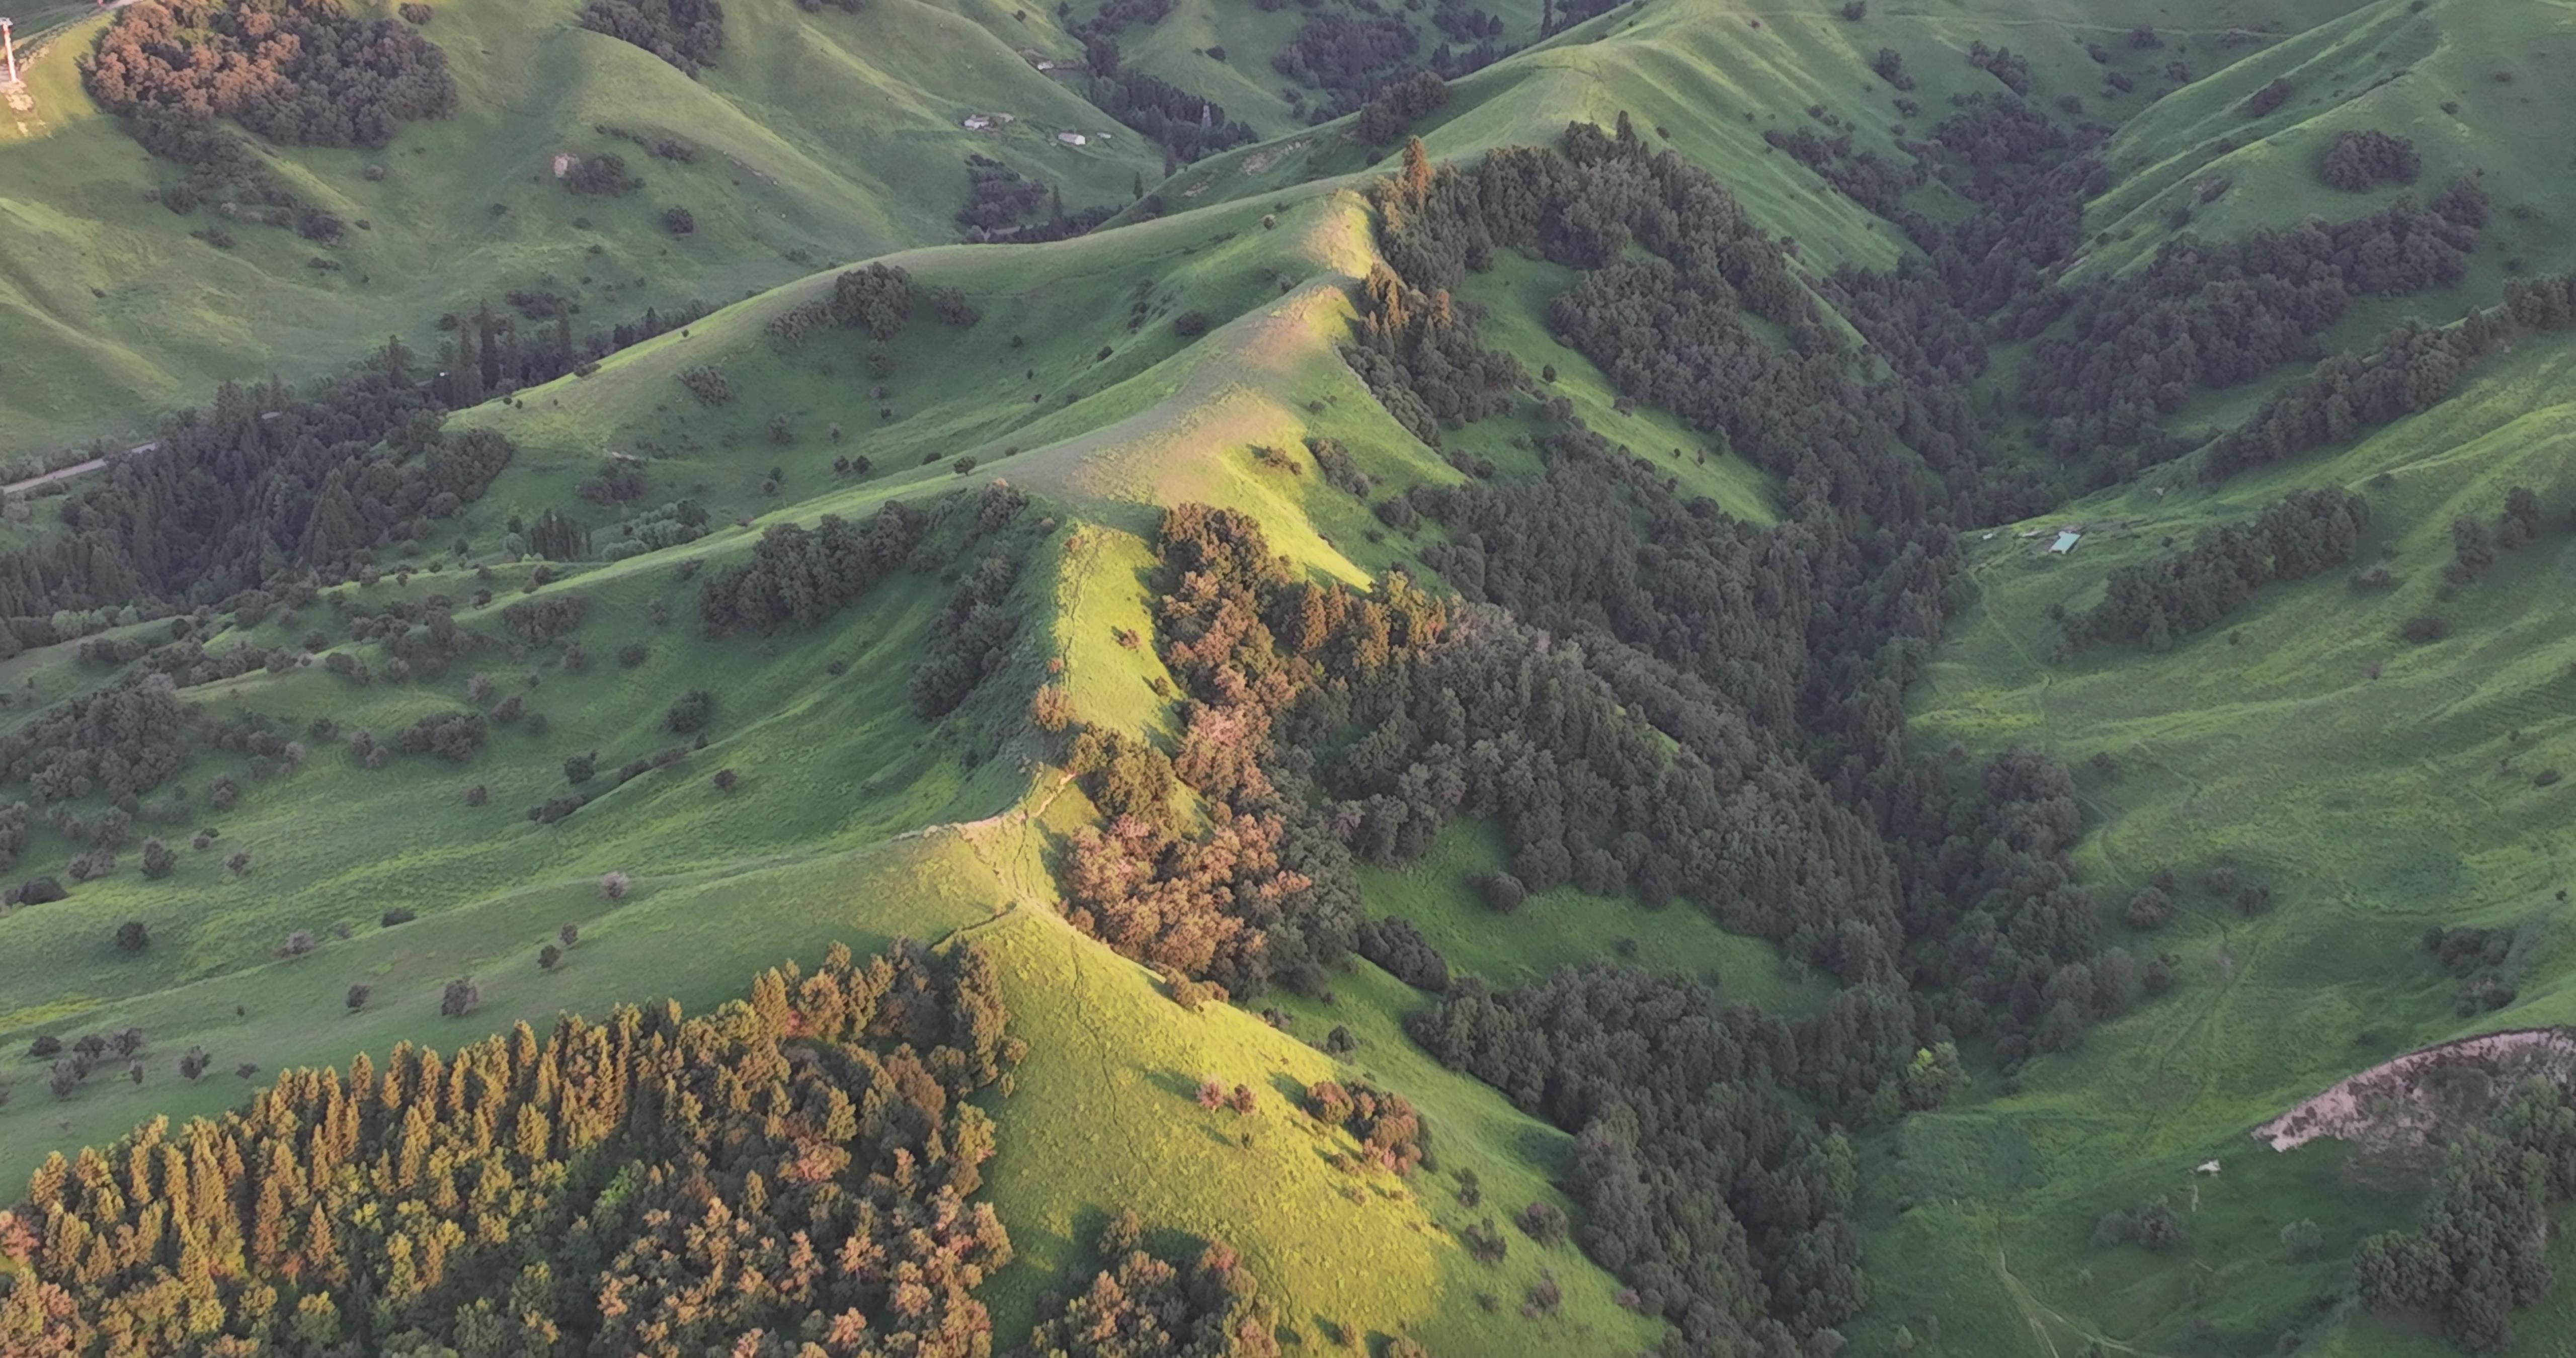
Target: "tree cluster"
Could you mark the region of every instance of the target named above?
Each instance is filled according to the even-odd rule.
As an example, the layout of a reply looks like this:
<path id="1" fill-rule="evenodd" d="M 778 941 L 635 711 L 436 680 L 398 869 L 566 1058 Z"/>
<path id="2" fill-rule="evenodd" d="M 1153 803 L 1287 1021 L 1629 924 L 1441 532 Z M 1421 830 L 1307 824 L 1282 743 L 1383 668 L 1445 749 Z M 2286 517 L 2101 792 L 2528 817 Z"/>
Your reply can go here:
<path id="1" fill-rule="evenodd" d="M 1061 188 L 1024 174 L 1000 161 L 978 153 L 968 155 L 969 197 L 954 216 L 967 241 L 977 243 L 1001 240 L 1030 243 L 1064 239 L 1086 233 L 1118 212 L 1119 206 L 1104 203 L 1070 212 L 1063 205 Z M 1033 221 L 1027 219 L 1043 210 L 1045 216 Z"/>
<path id="2" fill-rule="evenodd" d="M 2070 292 L 2063 329 L 2036 342 L 2021 372 L 2018 405 L 2046 422 L 2042 438 L 2049 452 L 2068 462 L 2143 443 L 2163 446 L 2167 458 L 2183 448 L 2160 434 L 2157 421 L 2180 410 L 2196 393 L 2240 385 L 2310 353 L 2313 340 L 2340 320 L 2353 302 L 2366 296 L 2398 296 L 2458 283 L 2479 236 L 2475 227 L 2403 199 L 2380 212 L 2342 223 L 2309 222 L 2287 230 L 2266 230 L 2217 246 L 2186 236 L 2167 243 L 2145 268 L 2083 284 Z M 2096 478 L 2116 474 L 2120 464 L 2105 460 Z"/>
<path id="3" fill-rule="evenodd" d="M 720 0 L 589 0 L 581 14 L 582 27 L 639 47 L 694 78 L 703 67 L 711 66 L 724 41 L 724 15 Z"/>
<path id="4" fill-rule="evenodd" d="M 2340 131 L 2329 145 L 2320 162 L 2320 176 L 2331 187 L 2350 192 L 2364 192 L 2383 182 L 2412 184 L 2420 172 L 2420 158 L 2409 138 L 2372 129 Z"/>
<path id="5" fill-rule="evenodd" d="M 1401 1095 L 1356 1081 L 1345 1084 L 1325 1079 L 1308 1086 L 1305 1109 L 1319 1121 L 1347 1130 L 1360 1144 L 1360 1165 L 1386 1172 L 1409 1176 L 1424 1165 L 1428 1152 L 1429 1128 L 1419 1112 Z"/>
<path id="6" fill-rule="evenodd" d="M 1295 83 L 1327 91 L 1331 97 L 1329 112 L 1332 116 L 1358 108 L 1416 69 L 1421 36 L 1403 17 L 1382 13 L 1366 13 L 1337 6 L 1320 6 L 1310 10 L 1296 31 L 1271 58 L 1274 71 Z"/>
<path id="7" fill-rule="evenodd" d="M 1507 352 L 1482 346 L 1477 337 L 1483 313 L 1475 304 L 1452 298 L 1446 290 L 1427 295 L 1408 286 L 1384 265 L 1375 265 L 1363 287 L 1356 341 L 1343 355 L 1389 413 L 1425 443 L 1438 446 L 1443 423 L 1468 422 L 1507 409 L 1522 375 L 1519 365 Z"/>
<path id="8" fill-rule="evenodd" d="M 712 636 L 738 631 L 811 630 L 899 571 L 936 572 L 961 561 L 989 542 L 1008 564 L 989 568 L 1013 579 L 1026 542 L 1019 532 L 1026 495 L 1006 483 L 994 482 L 974 491 L 950 494 L 924 505 L 892 500 L 866 520 L 855 523 L 827 514 L 811 529 L 790 522 L 770 526 L 755 545 L 748 560 L 710 571 L 699 589 L 699 623 Z M 959 661 L 981 663 L 982 651 L 960 645 Z M 977 593 L 977 603 L 989 603 L 1000 596 Z"/>
<path id="9" fill-rule="evenodd" d="M 631 174 L 622 156 L 612 152 L 578 158 L 561 180 L 567 190 L 578 196 L 607 197 L 623 196 L 644 186 L 644 180 Z"/>
<path id="10" fill-rule="evenodd" d="M 1436 640 L 1445 622 L 1438 605 L 1398 577 L 1375 596 L 1298 579 L 1284 558 L 1273 555 L 1257 522 L 1238 512 L 1191 504 L 1167 512 L 1158 538 L 1167 589 L 1158 607 L 1164 659 L 1188 690 L 1179 752 L 1173 758 L 1122 735 L 1081 734 L 1069 760 L 1108 823 L 1076 834 L 1065 870 L 1068 919 L 1129 956 L 1221 984 L 1246 997 L 1277 978 L 1309 990 L 1321 988 L 1322 969 L 1349 950 L 1360 919 L 1351 852 L 1309 795 L 1303 764 L 1275 747 L 1271 732 L 1281 713 L 1326 675 L 1364 675 Z M 1186 783 L 1209 809 L 1204 828 L 1193 828 L 1170 802 L 1175 783 Z"/>
<path id="11" fill-rule="evenodd" d="M 2555 332 L 2576 324 L 2576 274 L 2509 280 L 2501 307 L 2476 309 L 2447 327 L 2409 319 L 2380 334 L 2364 350 L 2335 355 L 2318 364 L 2309 374 L 2280 387 L 2251 414 L 2211 443 L 2200 463 L 2200 476 L 2211 483 L 2321 447 L 2347 442 L 2368 430 L 2433 407 L 2456 391 L 2476 363 L 2522 332 Z"/>
<path id="12" fill-rule="evenodd" d="M 70 698 L 0 738 L 0 783 L 27 786 L 40 803 L 82 800 L 103 792 L 111 801 L 153 793 L 178 772 L 191 745 L 196 715 L 165 688 L 141 683 L 125 683 Z M 25 848 L 25 830 L 22 822 L 0 840 L 13 858 Z"/>
<path id="13" fill-rule="evenodd" d="M 568 305 L 557 299 L 552 305 L 527 309 L 550 312 L 551 326 L 519 325 L 518 318 L 494 312 L 487 304 L 479 304 L 472 315 L 442 317 L 440 326 L 454 333 L 442 347 L 438 393 L 443 403 L 458 410 L 572 373 L 580 373 L 613 352 L 690 324 L 711 310 L 701 301 L 668 310 L 648 307 L 639 319 L 594 329 L 575 339 Z"/>
<path id="14" fill-rule="evenodd" d="M 992 1123 L 965 1099 L 998 1077 L 1005 1015 L 989 965 L 970 944 L 944 957 L 901 943 L 862 965 L 840 948 L 811 976 L 791 966 L 761 974 L 748 1000 L 690 1019 L 671 1005 L 621 1009 L 597 1024 L 566 1015 L 543 1040 L 525 1025 L 450 1055 L 398 1044 L 379 1071 L 363 1054 L 346 1070 L 292 1070 L 233 1112 L 174 1131 L 157 1119 L 110 1148 L 49 1157 L 0 1226 L 0 1248 L 17 1279 L 0 1304 L 0 1347 L 23 1353 L 154 1352 L 323 1355 L 409 1352 L 426 1345 L 470 1353 L 785 1354 L 787 1342 L 836 1358 L 899 1353 L 964 1357 L 990 1348 L 989 1318 L 971 1291 L 1010 1257 L 1008 1239 L 988 1206 L 971 1202 L 994 1144 Z"/>
<path id="15" fill-rule="evenodd" d="M 552 644 L 578 629 L 588 618 L 589 596 L 580 590 L 555 591 L 513 602 L 501 610 L 503 626 L 514 640 L 531 648 L 541 648 Z"/>
<path id="16" fill-rule="evenodd" d="M 1260 135 L 1249 125 L 1229 118 L 1222 107 L 1203 96 L 1182 89 L 1143 71 L 1118 67 L 1104 72 L 1095 61 L 1088 84 L 1088 100 L 1106 113 L 1160 145 L 1184 163 L 1258 140 Z"/>
<path id="17" fill-rule="evenodd" d="M 2354 1258 L 2354 1280 L 2362 1304 L 2374 1310 L 2426 1310 L 2440 1317 L 2445 1334 L 2461 1349 L 2474 1353 L 2503 1348 L 2512 1342 L 2512 1312 L 2544 1298 L 2554 1278 L 2547 1254 L 2553 1205 L 2576 1196 L 2576 1112 L 2565 1092 L 2545 1080 L 2531 1079 L 2520 1084 L 2488 1125 L 2470 1129 L 2450 1146 L 2415 1230 L 2384 1232 L 2363 1240 Z"/>
<path id="18" fill-rule="evenodd" d="M 908 681 L 908 695 L 915 714 L 934 719 L 956 709 L 1003 663 L 1019 630 L 1019 618 L 1008 602 L 1024 561 L 1027 544 L 1023 535 L 1011 535 L 965 571 L 950 598 L 930 624 L 923 655 Z"/>
<path id="19" fill-rule="evenodd" d="M 2218 525 L 2202 530 L 2188 549 L 2114 571 L 2102 604 L 2067 621 L 2068 639 L 2077 646 L 2131 644 L 2159 650 L 2172 639 L 2206 630 L 2240 609 L 2264 584 L 2308 579 L 2352 562 L 2369 523 L 2369 506 L 2361 495 L 2336 486 L 2295 491 L 2263 507 L 2251 522 Z"/>
<path id="20" fill-rule="evenodd" d="M 1400 916 L 1387 916 L 1364 921 L 1354 933 L 1354 951 L 1412 987 L 1434 993 L 1446 991 L 1452 978 L 1448 962 L 1412 922 Z"/>
<path id="21" fill-rule="evenodd" d="M 2275 78 L 2246 99 L 2241 106 L 2241 111 L 2249 118 L 2260 118 L 2276 111 L 2286 103 L 2295 88 L 2286 78 Z"/>
<path id="22" fill-rule="evenodd" d="M 1799 1036 L 1787 1025 L 1744 1005 L 1720 1006 L 1707 988 L 1683 979 L 1606 966 L 1561 969 L 1538 982 L 1501 994 L 1470 978 L 1410 1023 L 1411 1034 L 1433 1055 L 1494 1085 L 1523 1107 L 1577 1136 L 1570 1192 L 1585 1209 L 1578 1237 L 1587 1254 L 1636 1288 L 1641 1309 L 1670 1319 L 1699 1352 L 1797 1352 L 1799 1340 L 1855 1314 L 1870 1294 L 1850 1218 L 1856 1183 L 1855 1157 L 1840 1133 L 1824 1134 L 1792 1101 L 1801 1062 Z"/>
<path id="23" fill-rule="evenodd" d="M 65 532 L 0 556 L 0 654 L 57 639 L 42 621 L 59 610 L 113 608 L 140 601 L 208 603 L 313 571 L 329 578 L 355 572 L 376 546 L 417 538 L 480 494 L 515 452 L 508 440 L 489 431 L 445 431 L 432 398 L 415 379 L 408 351 L 391 343 L 364 365 L 303 395 L 281 385 L 223 386 L 208 407 L 185 411 L 167 423 L 157 444 L 120 458 L 63 499 L 59 513 Z"/>
<path id="24" fill-rule="evenodd" d="M 1281 1350 L 1272 1334 L 1276 1310 L 1260 1297 L 1256 1281 L 1232 1247 L 1208 1241 L 1187 1267 L 1141 1247 L 1139 1224 L 1127 1213 L 1107 1224 L 1096 1248 L 1108 1263 L 1081 1294 L 1060 1303 L 1045 1301 L 1027 1347 L 1038 1358 L 1275 1358 Z"/>
<path id="25" fill-rule="evenodd" d="M 906 503 L 895 500 L 860 524 L 827 514 L 811 530 L 794 523 L 772 524 L 754 546 L 750 560 L 711 571 L 699 589 L 699 622 L 711 634 L 723 634 L 742 627 L 765 631 L 784 626 L 807 630 L 832 616 L 905 564 L 927 533 L 927 515 Z"/>
<path id="26" fill-rule="evenodd" d="M 122 10 L 81 66 L 85 86 L 104 108 L 143 121 L 167 117 L 198 123 L 225 117 L 272 141 L 301 145 L 382 147 L 406 121 L 449 116 L 455 107 L 456 88 L 441 50 L 403 23 L 353 18 L 334 0 L 145 0 Z"/>
<path id="27" fill-rule="evenodd" d="M 1450 95 L 1445 81 L 1437 72 L 1424 70 L 1403 81 L 1392 83 L 1361 110 L 1354 129 L 1361 140 L 1371 147 L 1384 145 L 1409 132 L 1416 123 L 1445 105 Z"/>
<path id="28" fill-rule="evenodd" d="M 1989 48 L 1983 41 L 1972 41 L 1968 56 L 1970 64 L 1992 76 L 2016 96 L 2026 96 L 2030 93 L 2031 79 L 2027 57 L 2013 52 L 2009 47 Z"/>
<path id="29" fill-rule="evenodd" d="M 468 710 L 423 717 L 397 735 L 393 747 L 405 754 L 431 754 L 450 763 L 466 763 L 483 748 L 490 724 L 484 713 Z"/>
<path id="30" fill-rule="evenodd" d="M 2536 539 L 2544 531 L 2546 514 L 2538 494 L 2526 486 L 2509 487 L 2500 513 L 2492 521 L 2467 514 L 2454 518 L 2451 529 L 2455 559 L 2445 567 L 2445 578 L 2456 587 L 2471 584 L 2496 564 L 2501 553 L 2514 551 Z"/>

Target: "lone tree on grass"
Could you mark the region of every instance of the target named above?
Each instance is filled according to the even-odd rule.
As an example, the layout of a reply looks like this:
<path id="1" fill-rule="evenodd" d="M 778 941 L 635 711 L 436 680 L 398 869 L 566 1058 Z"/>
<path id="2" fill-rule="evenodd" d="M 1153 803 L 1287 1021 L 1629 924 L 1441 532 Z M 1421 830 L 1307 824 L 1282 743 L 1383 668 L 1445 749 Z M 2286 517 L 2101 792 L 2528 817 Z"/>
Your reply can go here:
<path id="1" fill-rule="evenodd" d="M 597 890 L 602 898 L 614 902 L 623 900 L 631 889 L 631 879 L 624 871 L 612 870 L 602 874 L 598 881 Z"/>
<path id="2" fill-rule="evenodd" d="M 119 952 L 128 955 L 138 955 L 147 949 L 150 941 L 147 926 L 139 920 L 129 920 L 120 925 L 115 936 L 115 944 Z"/>
<path id="3" fill-rule="evenodd" d="M 562 949 L 552 943 L 542 946 L 538 955 L 538 962 L 542 970 L 550 973 L 558 966 L 563 956 Z"/>
<path id="4" fill-rule="evenodd" d="M 1488 908 L 1498 913 L 1508 914 L 1518 910 L 1528 895 L 1526 885 L 1516 876 L 1507 872 L 1495 872 L 1482 875 L 1477 884 L 1481 895 Z"/>
<path id="5" fill-rule="evenodd" d="M 365 983 L 353 983 L 348 987 L 344 997 L 344 1006 L 346 1010 L 353 1013 L 363 1009 L 371 996 L 371 986 Z"/>
<path id="6" fill-rule="evenodd" d="M 578 923 L 568 922 L 560 926 L 557 937 L 563 947 L 569 949 L 577 945 L 580 933 Z"/>
<path id="7" fill-rule="evenodd" d="M 460 977 L 446 983 L 443 990 L 440 1012 L 443 1017 L 462 1017 L 479 1006 L 481 997 L 479 986 L 469 977 Z"/>

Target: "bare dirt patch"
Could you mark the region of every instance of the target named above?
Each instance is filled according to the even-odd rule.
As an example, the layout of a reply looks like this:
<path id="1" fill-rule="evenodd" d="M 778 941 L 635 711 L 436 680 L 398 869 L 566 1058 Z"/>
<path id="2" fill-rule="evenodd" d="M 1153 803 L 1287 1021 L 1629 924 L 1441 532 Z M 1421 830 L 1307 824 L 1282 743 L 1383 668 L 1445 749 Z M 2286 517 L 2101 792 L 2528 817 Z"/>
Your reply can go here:
<path id="1" fill-rule="evenodd" d="M 2289 1151 L 2323 1136 L 2386 1150 L 2416 1150 L 2440 1133 L 2473 1123 L 2493 1112 L 2521 1079 L 2540 1076 L 2565 1087 L 2576 1074 L 2576 1029 L 2542 1028 L 2491 1033 L 2411 1052 L 2351 1076 L 2254 1129 L 2251 1134 L 2277 1151 Z"/>
<path id="2" fill-rule="evenodd" d="M 1301 138 L 1248 154 L 1241 163 L 1240 173 L 1248 177 L 1263 173 L 1283 157 L 1306 148 L 1312 140 L 1308 138 Z"/>

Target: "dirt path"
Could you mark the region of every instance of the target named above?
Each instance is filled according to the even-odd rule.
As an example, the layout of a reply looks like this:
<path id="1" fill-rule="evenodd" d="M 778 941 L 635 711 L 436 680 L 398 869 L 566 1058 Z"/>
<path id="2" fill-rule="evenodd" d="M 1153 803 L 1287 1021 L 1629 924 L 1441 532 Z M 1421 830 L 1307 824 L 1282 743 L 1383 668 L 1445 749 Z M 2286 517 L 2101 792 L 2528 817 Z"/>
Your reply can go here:
<path id="1" fill-rule="evenodd" d="M 2039 1342 L 2053 1358 L 2066 1358 L 2051 1334 L 2051 1323 L 2088 1343 L 2110 1352 L 2129 1355 L 2133 1358 L 2167 1358 L 2157 1352 L 2137 1347 L 2085 1329 L 2039 1299 L 2009 1271 L 2004 1250 L 1999 1243 L 1995 1256 L 1995 1267 L 1998 1279 Z"/>
<path id="2" fill-rule="evenodd" d="M 15 496 L 54 482 L 85 474 L 103 468 L 107 463 L 107 458 L 99 457 L 0 486 L 0 494 Z M 132 451 L 141 451 L 155 445 L 145 445 Z"/>

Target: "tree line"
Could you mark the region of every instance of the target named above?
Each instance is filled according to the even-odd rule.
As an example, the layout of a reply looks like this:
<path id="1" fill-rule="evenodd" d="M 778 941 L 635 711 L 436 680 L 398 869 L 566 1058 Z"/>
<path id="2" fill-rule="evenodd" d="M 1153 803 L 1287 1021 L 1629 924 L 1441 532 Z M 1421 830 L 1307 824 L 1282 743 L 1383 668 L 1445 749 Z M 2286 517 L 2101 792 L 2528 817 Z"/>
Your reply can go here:
<path id="1" fill-rule="evenodd" d="M 1185 163 L 1260 139 L 1250 125 L 1228 117 L 1220 104 L 1143 71 L 1123 67 L 1115 37 L 1096 35 L 1087 38 L 1088 80 L 1086 97 L 1093 105 L 1165 148 L 1170 156 Z"/>
<path id="2" fill-rule="evenodd" d="M 695 79 L 704 67 L 713 66 L 724 41 L 724 12 L 720 0 L 588 0 L 581 14 L 582 27 L 643 49 Z"/>
<path id="3" fill-rule="evenodd" d="M 51 643 L 47 618 L 57 610 L 113 608 L 149 600 L 175 605 L 219 602 L 244 591 L 310 574 L 336 578 L 355 572 L 379 545 L 417 541 L 482 493 L 515 452 L 507 439 L 487 431 L 450 431 L 409 350 L 395 340 L 345 374 L 301 394 L 281 383 L 225 384 L 207 407 L 184 411 L 165 424 L 156 446 L 119 458 L 61 500 L 62 534 L 0 556 L 0 649 Z"/>
<path id="4" fill-rule="evenodd" d="M 181 1352 L 331 1356 L 410 1352 L 425 1345 L 470 1353 L 697 1355 L 705 1352 L 957 1355 L 989 1352 L 990 1319 L 972 1291 L 1011 1255 L 1007 1233 L 976 1193 L 995 1144 L 992 1122 L 967 1100 L 1019 1055 L 989 962 L 969 943 L 940 954 L 901 943 L 862 964 L 838 946 L 811 975 L 787 965 L 756 977 L 748 999 L 690 1018 L 672 1004 L 621 1008 L 599 1023 L 564 1015 L 542 1039 L 526 1025 L 448 1054 L 398 1043 L 380 1069 L 363 1054 L 346 1069 L 290 1070 L 234 1111 L 175 1130 L 156 1118 L 111 1147 L 48 1157 L 0 1224 L 0 1253 L 16 1276 L 0 1305 L 0 1348 L 27 1353 Z"/>
<path id="5" fill-rule="evenodd" d="M 756 540 L 748 559 L 711 570 L 699 587 L 698 621 L 708 636 L 722 636 L 741 631 L 811 630 L 897 572 L 934 573 L 972 557 L 978 562 L 957 598 L 968 600 L 944 626 L 982 634 L 991 624 L 970 621 L 975 608 L 995 605 L 1007 592 L 1034 535 L 1022 512 L 1030 501 L 1006 482 L 991 482 L 975 491 L 949 494 L 923 504 L 894 499 L 858 523 L 826 514 L 811 529 L 791 522 L 773 524 Z"/>
<path id="6" fill-rule="evenodd" d="M 2159 650 L 2175 638 L 2209 629 L 2242 607 L 2264 584 L 2307 579 L 2352 562 L 2370 522 L 2369 504 L 2360 494 L 2338 487 L 2320 487 L 2291 493 L 2263 507 L 2250 522 L 2214 525 L 2201 531 L 2188 549 L 2113 571 L 2102 603 L 2066 622 L 2068 641 L 2075 646 L 2131 644 Z"/>
<path id="7" fill-rule="evenodd" d="M 1588 1255 L 1636 1289 L 1639 1309 L 1672 1320 L 1693 1352 L 1790 1354 L 1811 1351 L 1803 1343 L 1858 1311 L 1870 1295 L 1851 1218 L 1858 1173 L 1851 1145 L 1795 1106 L 1800 1046 L 1790 1026 L 1747 1005 L 1721 1005 L 1701 983 L 1626 967 L 1563 967 L 1543 980 L 1498 995 L 1473 978 L 1413 1017 L 1407 1029 L 1432 1055 L 1493 1085 L 1524 1108 L 1577 1135 L 1569 1190 L 1584 1207 L 1577 1238 Z"/>
<path id="8" fill-rule="evenodd" d="M 2092 460 L 2098 482 L 2120 469 L 2101 450 L 2144 443 L 2162 445 L 2168 457 L 2187 446 L 2160 436 L 2158 421 L 2179 411 L 2196 393 L 2240 385 L 2307 354 L 2314 337 L 2335 325 L 2355 299 L 2402 295 L 2456 285 L 2478 240 L 2484 196 L 2464 180 L 2429 209 L 2404 199 L 2366 217 L 2333 224 L 2312 220 L 2289 230 L 2264 230 L 2215 246 L 2188 235 L 2166 243 L 2146 267 L 2080 284 L 2066 295 L 2061 328 L 2036 341 L 2020 372 L 2018 406 L 2045 421 L 2043 443 L 2060 460 Z"/>
<path id="9" fill-rule="evenodd" d="M 2551 333 L 2576 325 L 2576 273 L 2508 280 L 2501 306 L 2474 309 L 2448 327 L 2410 319 L 2389 328 L 2360 351 L 2331 355 L 2306 375 L 2280 387 L 2251 414 L 2210 443 L 2199 461 L 2199 477 L 2212 484 L 2244 471 L 2356 438 L 2365 431 L 2430 408 L 2455 392 L 2477 363 L 2522 332 Z"/>

